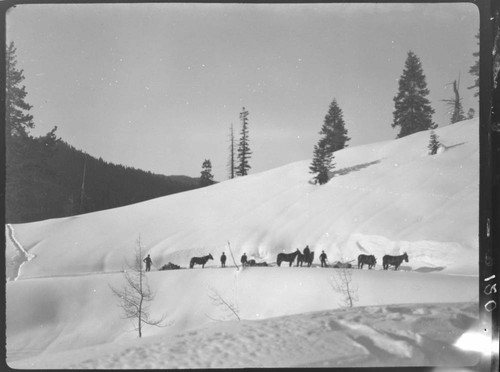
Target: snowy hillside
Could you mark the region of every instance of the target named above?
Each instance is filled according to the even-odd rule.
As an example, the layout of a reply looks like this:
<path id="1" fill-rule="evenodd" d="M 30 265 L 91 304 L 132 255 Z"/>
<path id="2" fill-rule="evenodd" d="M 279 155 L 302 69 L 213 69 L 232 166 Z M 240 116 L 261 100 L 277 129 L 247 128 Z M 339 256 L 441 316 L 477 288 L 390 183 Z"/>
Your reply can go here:
<path id="1" fill-rule="evenodd" d="M 332 290 L 331 282 L 338 270 L 318 268 L 318 256 L 324 249 L 330 263 L 338 260 L 354 262 L 360 253 L 375 254 L 378 263 L 374 270 L 351 270 L 358 297 L 359 321 L 376 312 L 387 322 L 420 314 L 446 316 L 453 331 L 442 329 L 451 344 L 474 323 L 473 304 L 477 302 L 479 165 L 478 120 L 474 119 L 438 129 L 436 133 L 443 146 L 437 155 L 428 156 L 429 132 L 422 132 L 400 139 L 349 148 L 335 153 L 334 177 L 325 186 L 313 185 L 306 160 L 261 173 L 238 178 L 207 187 L 120 208 L 67 218 L 14 225 L 6 229 L 7 295 L 7 351 L 11 366 L 23 368 L 60 366 L 127 368 L 124 350 L 140 346 L 128 322 L 123 319 L 108 286 L 122 283 L 124 261 L 132 258 L 139 236 L 145 254 L 150 253 L 154 266 L 147 278 L 158 296 L 151 309 L 156 314 L 168 314 L 169 328 L 147 328 L 145 335 L 152 349 L 181 353 L 189 343 L 202 348 L 197 358 L 187 353 L 185 359 L 158 362 L 144 368 L 243 366 L 231 360 L 212 363 L 202 356 L 204 347 L 224 350 L 229 347 L 215 332 L 221 327 L 253 327 L 255 339 L 244 341 L 228 331 L 245 347 L 235 345 L 232 352 L 251 350 L 259 343 L 265 348 L 276 342 L 267 332 L 287 322 L 286 316 L 303 316 L 301 321 L 311 325 L 316 311 L 333 311 L 341 307 L 342 295 Z M 388 361 L 405 364 L 404 360 L 433 363 L 432 346 L 421 344 L 421 335 L 413 323 L 407 332 L 400 329 L 395 337 L 363 325 L 344 321 L 332 326 L 335 332 L 352 328 L 385 350 L 396 348 L 401 353 Z M 295 366 L 367 365 L 385 358 L 362 342 L 340 351 L 337 345 L 323 364 L 320 354 L 303 361 L 288 362 L 272 351 L 264 366 Z M 308 244 L 316 256 L 313 268 L 275 267 L 277 253 L 302 250 Z M 202 269 L 197 265 L 194 270 L 156 271 L 170 261 L 186 269 L 192 256 L 203 256 L 210 253 L 215 258 Z M 209 295 L 212 290 L 237 305 L 243 324 L 214 304 Z M 397 254 L 408 253 L 409 263 L 403 262 L 399 272 L 381 270 L 382 255 Z M 461 303 L 455 313 L 408 305 L 400 310 L 386 311 L 389 304 L 432 304 L 436 303 Z M 266 261 L 272 267 L 234 269 L 229 250 L 229 243 L 237 263 L 243 253 L 259 262 Z M 86 362 L 101 344 L 106 344 L 107 355 L 118 355 L 114 363 L 109 359 Z M 30 257 L 17 271 L 18 249 L 24 249 Z M 228 269 L 220 269 L 219 257 L 223 251 L 228 255 Z M 180 347 L 172 340 L 173 334 L 186 340 Z M 276 325 L 260 329 L 262 322 L 272 322 L 276 317 Z M 323 334 L 321 341 L 328 343 L 333 334 Z M 450 351 L 450 360 L 463 361 Z M 272 339 L 262 345 L 264 333 Z M 299 330 L 292 327 L 292 331 L 298 338 Z M 468 320 L 458 325 L 456 319 Z M 246 366 L 263 366 L 247 362 Z M 382 306 L 378 311 L 370 306 Z"/>
<path id="2" fill-rule="evenodd" d="M 207 188 L 190 191 L 120 208 L 73 217 L 45 221 L 14 226 L 20 243 L 37 259 L 24 264 L 20 274 L 20 278 L 94 272 L 121 271 L 124 257 L 129 254 L 139 236 L 157 266 L 170 261 L 187 268 L 191 256 L 211 254 L 217 258 L 227 247 L 228 240 L 235 255 L 239 257 L 244 252 L 258 260 L 273 262 L 280 251 L 290 252 L 308 245 L 316 252 L 325 251 L 331 261 L 343 258 L 348 260 L 355 259 L 359 253 L 371 253 L 378 257 L 387 254 L 410 253 L 412 268 L 435 266 L 455 271 L 473 273 L 477 271 L 478 225 L 478 121 L 470 120 L 440 129 L 436 132 L 447 149 L 436 156 L 427 156 L 428 132 L 422 132 L 402 139 L 345 149 L 335 154 L 335 177 L 325 186 L 310 185 L 309 160 L 291 164 L 277 169 L 220 183 Z M 215 266 L 219 263 L 211 261 L 208 266 Z M 446 250 L 446 254 L 434 254 Z"/>

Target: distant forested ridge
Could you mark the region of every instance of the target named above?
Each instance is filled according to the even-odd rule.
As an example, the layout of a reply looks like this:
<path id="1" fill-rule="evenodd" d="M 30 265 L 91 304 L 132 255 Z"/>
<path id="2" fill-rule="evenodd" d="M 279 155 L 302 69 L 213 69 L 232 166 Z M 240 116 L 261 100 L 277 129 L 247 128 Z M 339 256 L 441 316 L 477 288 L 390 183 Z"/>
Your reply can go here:
<path id="1" fill-rule="evenodd" d="M 123 206 L 200 187 L 200 179 L 183 176 L 165 176 L 125 166 L 113 164 L 88 155 L 55 137 L 55 129 L 45 136 L 36 138 L 28 136 L 11 136 L 7 148 L 5 202 L 5 223 L 22 223 L 69 216 Z"/>

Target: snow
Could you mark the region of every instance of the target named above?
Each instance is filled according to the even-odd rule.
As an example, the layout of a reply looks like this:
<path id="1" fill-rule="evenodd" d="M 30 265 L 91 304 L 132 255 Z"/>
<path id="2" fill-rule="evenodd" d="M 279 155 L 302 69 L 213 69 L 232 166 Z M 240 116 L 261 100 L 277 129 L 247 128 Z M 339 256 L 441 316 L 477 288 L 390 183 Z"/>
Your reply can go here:
<path id="1" fill-rule="evenodd" d="M 435 130 L 444 149 L 433 157 L 426 154 L 430 132 L 421 132 L 401 139 L 348 148 L 335 153 L 334 177 L 326 185 L 312 185 L 308 160 L 194 190 L 124 207 L 72 217 L 6 226 L 6 309 L 7 363 L 14 368 L 222 368 L 255 367 L 320 367 L 386 365 L 432 365 L 459 366 L 476 364 L 480 353 L 464 349 L 463 343 L 455 344 L 466 332 L 478 332 L 478 274 L 479 122 L 473 119 Z M 153 271 L 147 273 L 147 281 L 156 295 L 150 309 L 152 318 L 165 315 L 166 327 L 145 327 L 139 340 L 133 324 L 125 318 L 110 288 L 124 286 L 124 262 L 132 259 L 138 240 L 153 260 Z M 330 260 L 356 263 L 358 254 L 374 254 L 378 260 L 374 270 L 349 270 L 356 299 L 353 309 L 344 307 L 346 297 L 332 285 L 341 269 L 319 268 L 318 257 L 323 249 Z M 316 253 L 313 267 L 275 266 L 277 253 L 301 250 L 307 245 Z M 160 271 L 156 270 L 169 262 L 188 268 L 190 257 L 210 254 L 215 258 L 201 268 Z M 399 255 L 406 252 L 410 258 L 397 270 L 382 271 L 382 255 Z M 271 266 L 237 269 L 232 262 L 231 251 L 238 263 L 242 254 Z M 227 269 L 220 268 L 219 258 L 223 251 L 228 256 Z M 233 306 L 239 318 L 225 306 L 215 301 L 218 297 Z M 28 257 L 20 266 L 25 250 Z"/>

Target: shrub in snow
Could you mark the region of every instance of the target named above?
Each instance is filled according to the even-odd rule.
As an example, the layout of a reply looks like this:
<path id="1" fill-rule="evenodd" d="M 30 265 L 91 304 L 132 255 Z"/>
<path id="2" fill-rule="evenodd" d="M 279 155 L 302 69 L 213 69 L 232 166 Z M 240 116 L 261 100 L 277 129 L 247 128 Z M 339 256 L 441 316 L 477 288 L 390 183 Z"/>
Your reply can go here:
<path id="1" fill-rule="evenodd" d="M 430 140 L 428 147 L 429 151 L 429 155 L 433 155 L 437 154 L 441 146 L 442 149 L 442 146 L 438 140 L 438 138 L 434 131 L 432 130 L 431 129 Z M 442 151 L 443 150 L 439 151 L 442 152 Z"/>

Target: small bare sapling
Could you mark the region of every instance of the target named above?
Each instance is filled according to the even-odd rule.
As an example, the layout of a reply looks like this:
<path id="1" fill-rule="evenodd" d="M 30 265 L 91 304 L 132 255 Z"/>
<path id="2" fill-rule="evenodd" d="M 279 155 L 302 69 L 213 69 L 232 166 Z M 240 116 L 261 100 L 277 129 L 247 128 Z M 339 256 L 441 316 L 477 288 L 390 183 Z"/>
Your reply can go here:
<path id="1" fill-rule="evenodd" d="M 331 287 L 335 292 L 340 293 L 343 297 L 343 304 L 340 305 L 343 307 L 353 307 L 355 302 L 359 301 L 358 294 L 358 287 L 352 283 L 352 269 L 346 268 L 340 268 L 336 269 L 333 269 L 336 273 L 330 277 L 329 283 Z"/>
<path id="2" fill-rule="evenodd" d="M 209 286 L 210 293 L 208 295 L 212 302 L 216 306 L 222 309 L 223 312 L 231 314 L 239 321 L 240 319 L 238 306 L 230 302 L 223 298 L 217 290 L 212 287 Z"/>
<path id="3" fill-rule="evenodd" d="M 126 319 L 130 319 L 136 324 L 134 330 L 138 331 L 138 336 L 142 338 L 142 330 L 144 325 L 148 325 L 161 327 L 169 325 L 164 323 L 166 315 L 162 315 L 160 319 L 151 318 L 150 313 L 150 304 L 155 298 L 155 294 L 150 289 L 142 263 L 142 249 L 140 236 L 137 241 L 137 245 L 135 252 L 134 260 L 132 264 L 126 262 L 128 269 L 124 271 L 125 284 L 120 288 L 115 288 L 110 286 L 112 292 L 118 298 L 119 302 L 118 306 L 122 308 Z"/>

